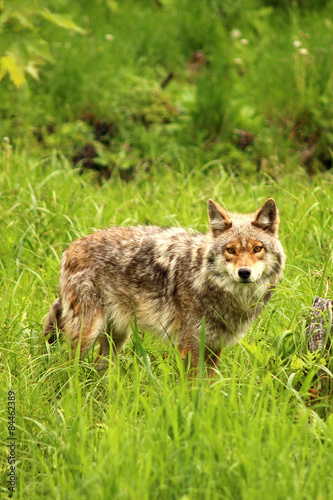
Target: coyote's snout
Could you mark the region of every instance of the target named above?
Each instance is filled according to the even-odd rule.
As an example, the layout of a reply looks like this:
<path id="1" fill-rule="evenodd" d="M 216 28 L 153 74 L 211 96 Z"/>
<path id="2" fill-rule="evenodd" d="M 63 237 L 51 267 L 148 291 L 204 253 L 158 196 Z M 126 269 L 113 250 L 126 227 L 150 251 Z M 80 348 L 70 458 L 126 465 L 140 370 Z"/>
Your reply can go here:
<path id="1" fill-rule="evenodd" d="M 97 340 L 100 346 L 97 361 L 100 368 L 106 367 L 111 345 L 114 355 L 119 352 L 130 335 L 135 313 L 138 328 L 151 330 L 164 339 L 172 338 L 184 356 L 190 352 L 193 365 L 198 364 L 201 326 L 204 316 L 206 327 L 206 360 L 209 366 L 217 366 L 222 347 L 232 343 L 243 336 L 270 296 L 274 287 L 281 278 L 285 263 L 285 255 L 278 237 L 279 216 L 275 201 L 269 198 L 260 209 L 251 214 L 229 213 L 212 200 L 208 200 L 208 210 L 210 230 L 207 234 L 191 233 L 179 228 L 162 228 L 154 226 L 116 227 L 99 231 L 76 241 L 64 252 L 61 261 L 59 297 L 51 307 L 45 322 L 44 333 L 52 343 L 56 338 L 56 330 L 63 332 L 75 345 L 80 341 L 81 351 L 91 348 Z"/>

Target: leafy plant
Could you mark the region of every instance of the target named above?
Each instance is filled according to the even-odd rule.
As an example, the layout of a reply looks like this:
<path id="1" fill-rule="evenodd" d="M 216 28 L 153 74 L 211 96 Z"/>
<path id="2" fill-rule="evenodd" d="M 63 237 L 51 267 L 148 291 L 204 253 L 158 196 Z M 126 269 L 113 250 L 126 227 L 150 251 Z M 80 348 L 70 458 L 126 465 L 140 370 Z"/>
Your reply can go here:
<path id="1" fill-rule="evenodd" d="M 32 76 L 35 80 L 39 78 L 39 67 L 47 62 L 54 62 L 48 42 L 42 38 L 39 32 L 39 25 L 41 18 L 57 26 L 83 34 L 85 31 L 76 24 L 67 16 L 53 13 L 47 8 L 43 6 L 39 0 L 0 0 L 0 79 L 1 81 L 7 73 L 16 87 L 21 87 L 26 81 L 26 75 Z"/>

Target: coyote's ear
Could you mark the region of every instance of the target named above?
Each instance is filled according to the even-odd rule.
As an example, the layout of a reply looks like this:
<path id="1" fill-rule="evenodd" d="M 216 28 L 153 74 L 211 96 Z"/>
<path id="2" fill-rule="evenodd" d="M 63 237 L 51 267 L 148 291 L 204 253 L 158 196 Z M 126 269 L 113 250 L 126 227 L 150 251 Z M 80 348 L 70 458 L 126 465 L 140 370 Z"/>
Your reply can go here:
<path id="1" fill-rule="evenodd" d="M 214 200 L 209 199 L 208 204 L 208 213 L 210 225 L 211 230 L 214 237 L 218 236 L 231 227 L 232 223 L 229 218 L 227 212 L 219 205 L 213 201 Z"/>
<path id="2" fill-rule="evenodd" d="M 278 230 L 279 220 L 278 210 L 274 199 L 270 198 L 264 204 L 255 214 L 254 222 L 252 222 L 253 225 L 267 232 L 272 234 L 276 234 Z"/>

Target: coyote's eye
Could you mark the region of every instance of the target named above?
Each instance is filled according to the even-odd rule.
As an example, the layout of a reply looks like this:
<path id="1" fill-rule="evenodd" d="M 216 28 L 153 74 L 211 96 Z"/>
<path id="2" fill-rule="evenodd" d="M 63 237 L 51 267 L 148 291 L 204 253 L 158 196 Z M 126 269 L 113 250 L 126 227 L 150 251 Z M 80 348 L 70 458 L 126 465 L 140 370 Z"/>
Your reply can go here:
<path id="1" fill-rule="evenodd" d="M 235 254 L 236 252 L 234 248 L 232 247 L 230 247 L 226 249 L 229 254 Z"/>
<path id="2" fill-rule="evenodd" d="M 259 253 L 262 249 L 264 247 L 260 246 L 255 246 L 253 250 L 254 253 Z"/>

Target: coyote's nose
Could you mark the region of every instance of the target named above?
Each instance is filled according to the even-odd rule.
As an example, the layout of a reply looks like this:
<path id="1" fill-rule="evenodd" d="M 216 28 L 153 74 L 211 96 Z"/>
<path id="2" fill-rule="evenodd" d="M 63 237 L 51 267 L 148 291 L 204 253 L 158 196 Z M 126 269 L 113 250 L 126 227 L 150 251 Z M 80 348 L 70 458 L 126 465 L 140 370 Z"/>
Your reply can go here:
<path id="1" fill-rule="evenodd" d="M 238 273 L 239 277 L 243 280 L 248 280 L 251 274 L 251 269 L 247 268 L 240 268 L 238 271 Z"/>

